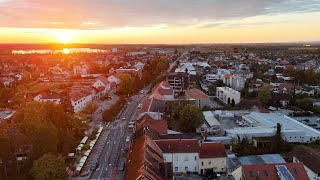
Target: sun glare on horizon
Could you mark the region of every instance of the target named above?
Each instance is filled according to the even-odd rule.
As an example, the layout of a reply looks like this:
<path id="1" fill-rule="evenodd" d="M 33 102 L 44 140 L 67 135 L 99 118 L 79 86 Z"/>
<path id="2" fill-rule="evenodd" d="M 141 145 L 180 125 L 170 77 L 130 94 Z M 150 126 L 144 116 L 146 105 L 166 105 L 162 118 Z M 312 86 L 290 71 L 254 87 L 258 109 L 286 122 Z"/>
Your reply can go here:
<path id="1" fill-rule="evenodd" d="M 64 54 L 69 54 L 70 52 L 68 48 L 64 48 L 63 51 Z"/>
<path id="2" fill-rule="evenodd" d="M 58 32 L 55 34 L 56 38 L 56 40 L 60 43 L 67 44 L 71 42 L 74 38 L 74 34 L 72 32 L 68 31 L 64 31 L 62 32 Z"/>

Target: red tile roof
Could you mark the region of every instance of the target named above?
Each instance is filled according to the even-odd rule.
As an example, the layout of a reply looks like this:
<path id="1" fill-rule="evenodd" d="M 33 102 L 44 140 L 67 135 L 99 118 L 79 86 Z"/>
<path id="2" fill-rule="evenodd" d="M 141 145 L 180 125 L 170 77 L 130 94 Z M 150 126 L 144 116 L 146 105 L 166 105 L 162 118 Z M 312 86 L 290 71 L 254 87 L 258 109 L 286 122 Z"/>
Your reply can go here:
<path id="1" fill-rule="evenodd" d="M 200 149 L 199 158 L 214 158 L 223 157 L 227 157 L 226 150 L 224 144 L 220 143 L 203 143 L 200 145 Z"/>
<path id="2" fill-rule="evenodd" d="M 188 153 L 199 152 L 200 149 L 198 141 L 193 139 L 191 140 L 156 140 L 155 142 L 162 151 L 164 153 Z"/>
<path id="3" fill-rule="evenodd" d="M 144 175 L 145 176 L 149 177 L 145 179 L 152 179 L 156 180 L 159 179 L 163 179 L 159 169 L 159 164 L 164 162 L 163 161 L 162 154 L 160 150 L 155 143 L 140 131 L 139 133 L 135 133 L 132 146 L 129 153 L 128 159 L 126 165 L 126 170 L 124 175 L 124 179 L 126 180 L 137 179 L 144 179 Z M 153 161 L 149 160 L 151 155 L 152 159 L 153 157 Z M 148 153 L 148 157 L 147 155 L 146 153 Z"/>
<path id="4" fill-rule="evenodd" d="M 151 117 L 149 115 L 145 115 L 137 121 L 137 126 L 136 130 L 138 131 L 143 128 L 146 127 L 153 129 L 155 131 L 160 134 L 167 134 L 168 126 L 167 121 L 165 120 L 155 120 Z"/>
<path id="5" fill-rule="evenodd" d="M 196 88 L 191 88 L 193 89 L 189 89 L 185 91 L 186 95 L 190 98 L 197 99 L 205 99 L 209 97 L 205 94 L 205 93 L 200 90 Z"/>
<path id="6" fill-rule="evenodd" d="M 233 75 L 231 74 L 226 74 L 225 73 L 224 78 L 229 78 Z"/>
<path id="7" fill-rule="evenodd" d="M 165 81 L 162 81 L 162 82 L 157 85 L 159 86 L 157 86 L 149 97 L 149 98 L 164 99 L 165 99 L 164 95 L 172 95 L 174 94 L 173 89 L 170 89 L 170 85 Z"/>
<path id="8" fill-rule="evenodd" d="M 40 96 L 41 96 L 40 99 L 60 99 L 60 96 L 58 94 L 46 93 L 41 93 Z"/>
<path id="9" fill-rule="evenodd" d="M 277 169 L 276 168 L 277 165 L 285 165 L 293 177 L 298 180 L 307 180 L 309 179 L 307 174 L 302 163 L 287 163 L 283 164 L 263 164 L 247 165 L 243 165 L 242 168 L 242 175 L 244 179 L 249 180 L 257 180 L 255 179 L 264 180 L 280 180 Z"/>
<path id="10" fill-rule="evenodd" d="M 320 173 L 320 150 L 302 145 L 288 153 L 292 156 L 295 157 L 306 166 L 314 172 L 316 173 Z"/>
<path id="11" fill-rule="evenodd" d="M 96 79 L 99 80 L 104 84 L 106 85 L 110 83 L 106 77 L 105 76 L 101 76 Z"/>

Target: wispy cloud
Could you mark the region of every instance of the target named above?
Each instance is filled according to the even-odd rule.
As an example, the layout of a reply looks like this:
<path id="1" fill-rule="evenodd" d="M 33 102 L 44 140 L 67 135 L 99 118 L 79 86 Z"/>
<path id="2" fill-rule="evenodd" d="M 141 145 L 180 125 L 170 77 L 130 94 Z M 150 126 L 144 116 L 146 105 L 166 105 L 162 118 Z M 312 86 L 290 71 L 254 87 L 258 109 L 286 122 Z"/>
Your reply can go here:
<path id="1" fill-rule="evenodd" d="M 85 0 L 70 0 L 66 1 L 46 0 L 30 0 L 26 1 L 18 0 L 0 0 L 0 27 L 35 28 L 59 28 L 82 29 L 105 29 L 121 27 L 151 27 L 163 24 L 170 26 L 174 26 L 197 25 L 201 28 L 208 28 L 219 27 L 223 25 L 223 21 L 234 19 L 240 20 L 245 18 L 265 15 L 270 16 L 289 13 L 303 13 L 320 11 L 320 0 L 266 0 L 268 1 L 260 0 L 199 0 L 93 0 L 89 1 Z M 240 24 L 228 25 L 223 27 L 229 27 L 244 26 Z M 205 23 L 203 22 L 219 22 L 217 23 Z"/>

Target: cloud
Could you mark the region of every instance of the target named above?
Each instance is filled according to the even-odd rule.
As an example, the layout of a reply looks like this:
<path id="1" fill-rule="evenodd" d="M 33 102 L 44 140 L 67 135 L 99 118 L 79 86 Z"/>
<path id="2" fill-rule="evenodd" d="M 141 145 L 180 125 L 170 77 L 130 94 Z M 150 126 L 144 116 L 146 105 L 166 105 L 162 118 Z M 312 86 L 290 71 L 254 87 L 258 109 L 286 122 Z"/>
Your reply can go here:
<path id="1" fill-rule="evenodd" d="M 151 27 L 165 24 L 170 27 L 172 26 L 203 25 L 199 28 L 210 28 L 222 25 L 222 21 L 233 19 L 242 19 L 255 16 L 266 15 L 270 16 L 289 13 L 298 13 L 315 12 L 320 10 L 320 0 L 269 0 L 265 1 L 249 0 L 166 0 L 74 0 L 65 1 L 47 0 L 28 0 L 28 1 L 14 0 L 0 1 L 0 27 L 35 28 L 59 28 L 82 29 L 106 29 L 124 27 Z M 220 22 L 218 23 L 209 23 L 205 24 L 202 22 Z M 52 22 L 60 22 L 55 24 Z"/>

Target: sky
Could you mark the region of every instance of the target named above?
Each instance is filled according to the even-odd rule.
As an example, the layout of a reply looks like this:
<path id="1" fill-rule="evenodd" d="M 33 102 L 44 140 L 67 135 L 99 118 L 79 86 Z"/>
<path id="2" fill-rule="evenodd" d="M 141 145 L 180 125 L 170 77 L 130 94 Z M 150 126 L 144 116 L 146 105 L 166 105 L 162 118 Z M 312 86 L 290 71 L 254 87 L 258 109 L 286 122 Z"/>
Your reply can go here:
<path id="1" fill-rule="evenodd" d="M 320 40 L 320 0 L 89 0 L 0 0 L 0 43 L 77 43 L 130 44 L 178 44 L 201 43 L 244 43 L 275 42 L 304 42 Z"/>

